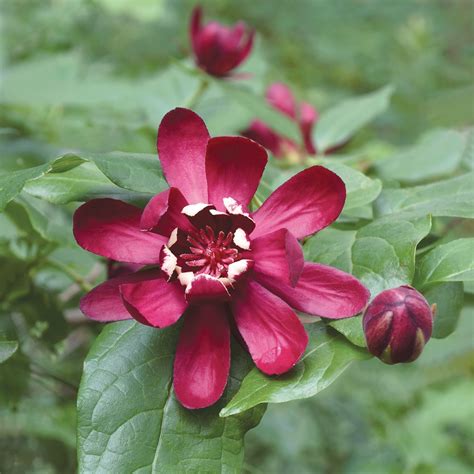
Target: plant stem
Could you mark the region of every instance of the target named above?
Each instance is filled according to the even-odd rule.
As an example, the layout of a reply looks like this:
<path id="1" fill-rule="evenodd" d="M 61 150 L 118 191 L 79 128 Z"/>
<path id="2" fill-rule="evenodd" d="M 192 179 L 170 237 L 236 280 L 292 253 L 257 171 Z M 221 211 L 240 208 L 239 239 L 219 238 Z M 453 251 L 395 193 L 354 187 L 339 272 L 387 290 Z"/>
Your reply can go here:
<path id="1" fill-rule="evenodd" d="M 58 261 L 51 259 L 47 259 L 47 263 L 56 268 L 62 271 L 67 275 L 78 285 L 79 285 L 82 290 L 88 292 L 94 287 L 90 283 L 79 274 L 70 268 L 66 265 Z"/>
<path id="2" fill-rule="evenodd" d="M 193 109 L 194 109 L 199 102 L 202 96 L 210 84 L 207 78 L 201 77 L 197 88 L 193 94 L 188 100 L 186 104 L 186 108 Z"/>

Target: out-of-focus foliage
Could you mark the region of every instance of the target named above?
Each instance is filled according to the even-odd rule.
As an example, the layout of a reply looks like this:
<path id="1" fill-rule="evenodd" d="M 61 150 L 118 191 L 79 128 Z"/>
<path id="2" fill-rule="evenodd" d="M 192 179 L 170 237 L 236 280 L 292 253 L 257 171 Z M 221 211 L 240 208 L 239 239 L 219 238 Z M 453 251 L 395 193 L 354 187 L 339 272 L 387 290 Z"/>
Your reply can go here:
<path id="1" fill-rule="evenodd" d="M 298 137 L 296 125 L 264 103 L 263 92 L 271 81 L 287 81 L 298 96 L 317 107 L 322 117 L 314 137 L 324 148 L 354 135 L 337 155 L 311 157 L 309 164 L 323 164 L 343 177 L 348 191 L 345 209 L 337 224 L 305 242 L 307 259 L 336 266 L 361 278 L 374 294 L 393 285 L 414 283 L 438 309 L 433 336 L 446 339 L 430 341 L 420 359 L 410 366 L 388 367 L 375 360 L 356 362 L 338 381 L 315 398 L 270 406 L 262 424 L 246 436 L 246 472 L 406 473 L 473 472 L 473 324 L 472 225 L 474 169 L 472 57 L 472 0 L 407 0 L 379 2 L 372 0 L 282 0 L 272 2 L 203 0 L 206 16 L 230 22 L 243 19 L 257 30 L 257 45 L 243 71 L 251 75 L 245 80 L 223 82 L 212 80 L 197 108 L 213 134 L 237 134 L 257 116 L 288 137 Z M 0 303 L 0 473 L 62 473 L 76 470 L 76 402 L 83 361 L 101 327 L 87 322 L 77 309 L 80 295 L 105 278 L 105 262 L 76 248 L 69 219 L 78 202 L 99 196 L 111 196 L 141 204 L 165 186 L 155 155 L 156 128 L 163 114 L 177 105 L 189 105 L 203 75 L 190 67 L 187 28 L 193 0 L 4 0 L 1 5 L 2 71 L 0 77 L 0 208 Z M 332 337 L 312 366 L 314 380 L 332 382 L 350 360 L 365 356 L 360 316 L 323 330 Z M 229 465 L 238 466 L 242 456 L 241 436 L 259 417 L 259 408 L 239 415 L 251 419 L 240 428 L 213 412 L 212 433 L 231 423 L 236 452 Z M 302 167 L 270 164 L 257 195 L 260 200 Z M 79 429 L 84 440 L 94 399 L 83 397 Z M 318 387 L 283 394 L 269 391 L 279 401 L 313 395 Z M 95 352 L 91 350 L 84 384 L 89 384 Z M 209 444 L 206 457 L 220 457 L 220 448 Z M 171 425 L 179 419 L 179 406 L 166 418 Z M 255 382 L 251 371 L 240 395 Z M 250 399 L 249 408 L 272 397 Z M 330 358 L 347 351 L 347 361 Z"/>

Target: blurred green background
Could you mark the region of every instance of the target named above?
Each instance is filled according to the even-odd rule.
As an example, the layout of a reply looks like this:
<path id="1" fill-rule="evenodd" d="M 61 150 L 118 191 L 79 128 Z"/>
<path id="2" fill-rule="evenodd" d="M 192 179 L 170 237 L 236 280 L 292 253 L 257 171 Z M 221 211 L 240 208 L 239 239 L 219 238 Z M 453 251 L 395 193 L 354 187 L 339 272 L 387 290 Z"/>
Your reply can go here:
<path id="1" fill-rule="evenodd" d="M 188 22 L 194 0 L 2 0 L 2 53 L 1 162 L 2 172 L 36 165 L 67 149 L 140 151 L 154 153 L 155 129 L 163 113 L 193 94 L 193 80 L 181 74 L 182 61 L 189 55 Z M 390 110 L 351 141 L 350 146 L 383 155 L 402 145 L 413 143 L 421 133 L 435 126 L 455 127 L 474 121 L 473 51 L 474 3 L 470 0 L 285 0 L 257 2 L 253 0 L 202 0 L 206 18 L 232 22 L 242 19 L 257 30 L 257 44 L 250 60 L 241 70 L 252 72 L 251 87 L 261 93 L 271 81 L 288 82 L 298 96 L 323 110 L 347 97 L 368 92 L 390 83 L 397 87 Z M 389 367 L 373 360 L 351 367 L 346 374 L 314 400 L 270 406 L 261 425 L 247 436 L 246 472 L 253 473 L 470 473 L 474 472 L 474 305 L 467 300 L 457 331 L 445 340 L 431 340 L 421 358 L 412 365 Z M 43 387 L 41 376 L 24 381 L 21 376 L 23 360 L 19 357 L 0 374 L 1 399 L 0 414 L 0 473 L 74 473 L 74 392 L 64 385 Z M 213 100 L 212 91 L 200 110 L 215 133 L 236 133 L 247 123 L 252 114 Z M 94 326 L 70 335 L 65 371 L 76 383 L 80 375 L 82 357 L 98 328 Z M 31 305 L 54 314 L 56 305 L 32 294 Z M 55 345 L 61 338 L 53 335 L 48 335 Z M 28 330 L 23 337 L 35 339 Z M 21 332 L 21 320 L 15 329 Z"/>

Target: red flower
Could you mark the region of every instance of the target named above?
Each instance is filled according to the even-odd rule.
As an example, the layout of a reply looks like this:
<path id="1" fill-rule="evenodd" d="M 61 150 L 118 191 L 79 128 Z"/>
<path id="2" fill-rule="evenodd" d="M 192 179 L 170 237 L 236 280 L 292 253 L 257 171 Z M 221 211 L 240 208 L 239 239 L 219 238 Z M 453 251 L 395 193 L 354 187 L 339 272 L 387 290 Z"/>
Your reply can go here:
<path id="1" fill-rule="evenodd" d="M 202 11 L 201 7 L 196 7 L 193 11 L 190 26 L 190 32 L 191 42 L 197 65 L 209 74 L 214 76 L 221 77 L 226 76 L 246 59 L 252 48 L 254 35 L 254 31 L 246 31 L 246 26 L 243 22 L 239 22 L 233 28 L 226 27 L 214 21 L 202 26 L 201 23 Z"/>
<path id="2" fill-rule="evenodd" d="M 261 146 L 244 137 L 210 137 L 203 121 L 192 111 L 179 108 L 167 113 L 159 127 L 157 145 L 162 167 L 171 188 L 155 196 L 143 210 L 126 203 L 111 199 L 96 199 L 82 205 L 74 214 L 74 234 L 78 243 L 86 250 L 119 261 L 160 267 L 109 280 L 94 289 L 81 300 L 81 310 L 94 320 L 107 321 L 134 318 L 141 323 L 162 328 L 184 318 L 174 364 L 174 386 L 177 397 L 185 407 L 194 408 L 207 407 L 219 399 L 226 385 L 230 363 L 230 317 L 234 322 L 257 367 L 267 374 L 282 374 L 295 365 L 305 350 L 308 339 L 303 326 L 293 309 L 329 318 L 349 317 L 361 311 L 368 301 L 368 291 L 355 277 L 325 265 L 304 262 L 301 247 L 297 241 L 326 227 L 338 217 L 345 202 L 345 186 L 339 177 L 323 167 L 316 166 L 300 172 L 276 190 L 258 210 L 249 215 L 247 207 L 256 190 L 267 161 L 266 152 Z"/>
<path id="3" fill-rule="evenodd" d="M 242 133 L 245 136 L 254 140 L 271 151 L 274 156 L 279 158 L 292 153 L 301 153 L 311 155 L 316 154 L 316 149 L 311 136 L 313 128 L 319 117 L 317 110 L 309 104 L 305 102 L 297 104 L 293 95 L 289 87 L 282 83 L 274 83 L 267 89 L 266 98 L 270 105 L 298 123 L 301 132 L 302 144 L 297 144 L 273 131 L 270 127 L 260 120 L 255 120 L 250 124 L 249 128 Z"/>
<path id="4" fill-rule="evenodd" d="M 389 364 L 413 361 L 419 357 L 426 343 L 431 338 L 433 319 L 432 310 L 423 295 L 409 285 L 382 291 L 370 304 L 366 310 L 363 319 L 363 326 L 369 351 L 374 355 Z"/>

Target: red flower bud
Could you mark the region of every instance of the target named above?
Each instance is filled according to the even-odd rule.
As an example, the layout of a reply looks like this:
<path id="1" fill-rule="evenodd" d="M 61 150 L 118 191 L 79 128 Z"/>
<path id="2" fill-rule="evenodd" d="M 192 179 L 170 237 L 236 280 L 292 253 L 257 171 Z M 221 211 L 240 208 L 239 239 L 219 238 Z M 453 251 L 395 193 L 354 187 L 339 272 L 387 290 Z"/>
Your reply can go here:
<path id="1" fill-rule="evenodd" d="M 226 27 L 217 22 L 211 22 L 205 25 L 201 24 L 202 11 L 201 7 L 196 7 L 193 12 L 190 24 L 190 32 L 191 42 L 197 65 L 209 74 L 218 77 L 226 76 L 246 59 L 252 49 L 253 43 L 254 32 L 248 30 L 243 22 L 239 22 L 232 27 Z"/>
<path id="2" fill-rule="evenodd" d="M 363 316 L 363 327 L 369 352 L 388 364 L 392 364 L 415 361 L 421 353 L 426 342 L 430 339 L 432 331 L 433 315 L 432 309 L 421 293 L 409 286 L 402 286 L 397 288 L 386 290 L 380 293 L 368 306 Z"/>

